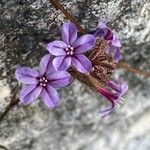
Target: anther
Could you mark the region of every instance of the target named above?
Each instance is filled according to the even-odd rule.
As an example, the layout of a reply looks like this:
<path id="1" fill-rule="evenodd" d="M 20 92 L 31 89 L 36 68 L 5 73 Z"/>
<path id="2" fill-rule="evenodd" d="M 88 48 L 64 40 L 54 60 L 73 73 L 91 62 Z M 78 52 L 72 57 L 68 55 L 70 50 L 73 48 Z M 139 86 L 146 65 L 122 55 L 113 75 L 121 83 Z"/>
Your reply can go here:
<path id="1" fill-rule="evenodd" d="M 69 49 L 73 51 L 73 47 L 69 47 L 71 48 Z"/>
<path id="2" fill-rule="evenodd" d="M 68 48 L 71 48 L 71 45 L 68 45 Z"/>
<path id="3" fill-rule="evenodd" d="M 73 55 L 73 52 L 71 50 L 70 55 Z"/>
<path id="4" fill-rule="evenodd" d="M 46 84 L 43 84 L 43 86 L 46 86 Z"/>
<path id="5" fill-rule="evenodd" d="M 65 48 L 66 51 L 69 51 L 69 48 Z"/>

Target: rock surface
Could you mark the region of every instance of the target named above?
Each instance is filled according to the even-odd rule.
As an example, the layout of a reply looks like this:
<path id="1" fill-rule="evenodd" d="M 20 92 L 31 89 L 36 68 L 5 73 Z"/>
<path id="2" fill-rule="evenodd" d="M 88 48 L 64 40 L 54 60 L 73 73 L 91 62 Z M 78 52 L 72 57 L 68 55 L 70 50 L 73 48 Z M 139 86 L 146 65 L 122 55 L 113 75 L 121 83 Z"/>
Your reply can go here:
<path id="1" fill-rule="evenodd" d="M 113 112 L 111 116 L 103 120 L 98 117 L 98 112 L 104 108 L 107 103 L 104 98 L 93 92 L 77 81 L 76 81 L 69 87 L 60 91 L 61 95 L 61 105 L 55 110 L 49 110 L 44 106 L 42 102 L 38 101 L 29 106 L 25 106 L 19 105 L 8 114 L 7 118 L 0 125 L 0 145 L 6 146 L 10 150 L 101 150 L 150 150 L 150 89 L 150 80 L 127 72 L 120 68 L 114 75 L 122 75 L 129 84 L 129 91 L 125 97 L 126 102 Z M 39 61 L 46 52 L 43 46 L 43 41 L 47 39 L 53 40 L 59 37 L 59 26 L 64 19 L 62 14 L 54 8 L 48 0 L 1 0 L 0 3 L 0 87 L 0 112 L 10 102 L 11 90 L 15 87 L 16 83 L 14 76 L 14 69 L 19 66 L 38 66 Z M 95 28 L 99 19 L 103 20 L 115 30 L 120 36 L 122 40 L 122 44 L 123 60 L 133 66 L 148 71 L 150 67 L 150 4 L 148 0 L 72 0 L 64 0 L 60 2 L 78 19 L 78 21 L 90 31 Z"/>

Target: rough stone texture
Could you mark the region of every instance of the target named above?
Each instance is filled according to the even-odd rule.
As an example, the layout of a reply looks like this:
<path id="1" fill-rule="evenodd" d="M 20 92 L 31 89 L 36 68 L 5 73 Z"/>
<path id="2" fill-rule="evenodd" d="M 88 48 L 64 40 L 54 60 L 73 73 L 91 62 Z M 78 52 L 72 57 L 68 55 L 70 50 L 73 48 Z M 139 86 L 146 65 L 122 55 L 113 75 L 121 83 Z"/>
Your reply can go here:
<path id="1" fill-rule="evenodd" d="M 4 145 L 10 150 L 101 150 L 149 150 L 150 148 L 150 88 L 150 80 L 130 73 L 121 69 L 116 72 L 115 76 L 120 75 L 124 77 L 129 82 L 129 91 L 125 97 L 126 101 L 121 107 L 115 110 L 111 116 L 103 120 L 99 119 L 98 112 L 106 106 L 106 102 L 104 98 L 91 91 L 77 81 L 68 88 L 61 90 L 61 105 L 55 110 L 49 110 L 44 106 L 42 102 L 38 101 L 29 106 L 25 106 L 19 105 L 8 114 L 7 118 L 0 125 L 0 145 Z M 0 3 L 0 87 L 0 112 L 10 102 L 11 89 L 17 84 L 14 75 L 14 69 L 18 66 L 37 66 L 40 59 L 46 52 L 43 46 L 43 41 L 47 39 L 53 40 L 59 37 L 58 27 L 63 20 L 63 15 L 58 11 L 53 8 L 48 0 L 1 0 Z M 122 40 L 122 44 L 123 60 L 135 67 L 148 71 L 150 67 L 150 4 L 148 0 L 72 0 L 63 0 L 62 3 L 78 20 L 83 26 L 90 30 L 95 28 L 99 18 L 105 21 L 118 32 Z"/>

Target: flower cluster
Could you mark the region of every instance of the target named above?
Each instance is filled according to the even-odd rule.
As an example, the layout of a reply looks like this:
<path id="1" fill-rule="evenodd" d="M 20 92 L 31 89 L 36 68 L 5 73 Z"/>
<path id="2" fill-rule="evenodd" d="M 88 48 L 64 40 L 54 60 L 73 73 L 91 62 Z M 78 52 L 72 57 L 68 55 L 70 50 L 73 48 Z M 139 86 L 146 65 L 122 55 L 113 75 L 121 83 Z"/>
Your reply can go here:
<path id="1" fill-rule="evenodd" d="M 116 34 L 112 32 L 110 28 L 107 27 L 104 23 L 100 22 L 94 34 L 87 34 L 82 36 L 78 38 L 76 25 L 67 22 L 62 25 L 61 32 L 62 40 L 56 40 L 52 42 L 46 44 L 46 48 L 49 53 L 42 58 L 40 62 L 39 69 L 35 70 L 27 67 L 18 68 L 15 73 L 15 75 L 18 81 L 22 82 L 25 86 L 21 91 L 19 95 L 20 101 L 24 104 L 30 104 L 40 96 L 44 103 L 48 108 L 53 108 L 57 106 L 60 100 L 59 95 L 57 91 L 60 88 L 68 86 L 73 80 L 73 79 L 70 73 L 70 69 L 78 71 L 81 74 L 86 74 L 87 76 L 91 76 L 95 78 L 100 82 L 104 82 L 107 88 L 100 87 L 94 86 L 92 88 L 105 97 L 111 102 L 112 106 L 108 109 L 100 113 L 103 117 L 110 113 L 111 111 L 121 98 L 126 92 L 128 88 L 126 84 L 121 80 L 113 82 L 110 78 L 111 70 L 115 69 L 114 64 L 119 61 L 120 57 L 120 48 L 121 44 Z M 98 51 L 99 47 L 96 49 L 95 47 L 97 38 L 103 41 L 107 46 L 107 53 L 103 50 L 103 55 Z M 92 70 L 96 66 L 93 61 L 98 62 L 98 66 L 99 70 L 106 73 L 101 76 L 96 77 L 93 75 L 97 74 L 97 70 Z M 111 65 L 102 69 L 102 65 L 104 66 L 108 66 L 108 60 Z M 109 91 L 108 87 L 112 89 L 114 91 Z M 91 52 L 96 52 L 96 55 L 94 54 Z M 104 76 L 105 80 L 102 79 Z M 81 81 L 86 80 L 85 78 Z M 107 72 L 110 70 L 110 73 Z"/>

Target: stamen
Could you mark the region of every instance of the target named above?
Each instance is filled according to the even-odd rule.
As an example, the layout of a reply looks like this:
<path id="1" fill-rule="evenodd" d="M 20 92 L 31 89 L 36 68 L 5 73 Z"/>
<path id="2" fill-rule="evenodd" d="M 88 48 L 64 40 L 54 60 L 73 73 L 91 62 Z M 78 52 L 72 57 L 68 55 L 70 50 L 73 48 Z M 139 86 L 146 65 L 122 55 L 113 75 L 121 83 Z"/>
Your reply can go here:
<path id="1" fill-rule="evenodd" d="M 70 55 L 73 55 L 73 53 L 74 52 L 70 51 Z"/>
<path id="2" fill-rule="evenodd" d="M 68 46 L 67 48 L 65 48 L 66 51 L 70 51 L 69 50 Z"/>
<path id="3" fill-rule="evenodd" d="M 126 101 L 124 98 L 120 97 L 120 98 L 122 101 Z"/>
<path id="4" fill-rule="evenodd" d="M 43 86 L 46 86 L 46 84 L 43 84 Z"/>
<path id="5" fill-rule="evenodd" d="M 42 82 L 41 84 L 40 82 L 40 86 L 43 86 Z"/>
<path id="6" fill-rule="evenodd" d="M 119 107 L 121 106 L 117 103 L 116 102 L 117 107 Z"/>
<path id="7" fill-rule="evenodd" d="M 73 47 L 69 47 L 71 48 L 69 49 L 73 51 L 75 49 Z"/>
<path id="8" fill-rule="evenodd" d="M 71 45 L 68 45 L 68 48 L 71 48 Z"/>
<path id="9" fill-rule="evenodd" d="M 119 102 L 123 104 L 124 102 L 125 101 L 121 101 Z"/>

